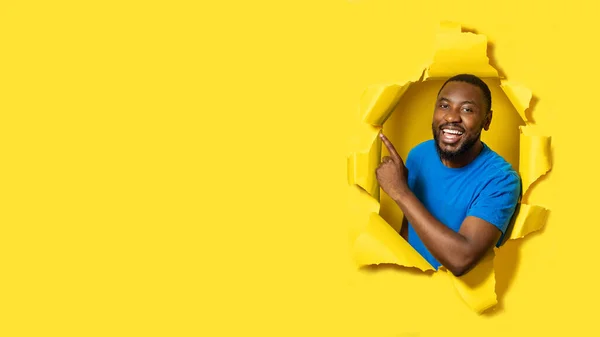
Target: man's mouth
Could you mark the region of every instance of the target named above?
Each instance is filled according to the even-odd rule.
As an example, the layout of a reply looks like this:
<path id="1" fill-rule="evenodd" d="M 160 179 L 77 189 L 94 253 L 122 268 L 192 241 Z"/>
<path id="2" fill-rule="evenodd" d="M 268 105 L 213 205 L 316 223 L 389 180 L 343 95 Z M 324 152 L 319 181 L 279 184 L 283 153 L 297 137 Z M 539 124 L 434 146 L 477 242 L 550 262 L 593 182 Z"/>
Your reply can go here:
<path id="1" fill-rule="evenodd" d="M 442 130 L 442 135 L 441 139 L 444 143 L 449 145 L 457 143 L 462 137 L 464 133 L 464 131 L 457 128 L 443 127 Z"/>

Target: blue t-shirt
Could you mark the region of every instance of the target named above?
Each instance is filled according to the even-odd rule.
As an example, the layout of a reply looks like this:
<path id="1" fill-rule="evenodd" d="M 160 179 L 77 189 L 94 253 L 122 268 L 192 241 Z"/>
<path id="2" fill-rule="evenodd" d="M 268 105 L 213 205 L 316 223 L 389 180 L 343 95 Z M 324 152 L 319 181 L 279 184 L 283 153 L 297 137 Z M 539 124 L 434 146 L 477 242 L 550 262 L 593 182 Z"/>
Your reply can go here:
<path id="1" fill-rule="evenodd" d="M 436 150 L 434 139 L 419 144 L 410 151 L 405 162 L 408 172 L 408 185 L 411 190 L 437 220 L 458 233 L 463 220 L 470 215 L 483 219 L 495 226 L 503 233 L 496 246 L 500 246 L 515 210 L 521 194 L 521 183 L 519 175 L 514 171 L 511 165 L 484 143 L 482 151 L 472 162 L 462 168 L 448 168 L 442 162 Z M 437 270 L 441 264 L 427 249 L 409 222 L 408 227 L 408 242 Z"/>

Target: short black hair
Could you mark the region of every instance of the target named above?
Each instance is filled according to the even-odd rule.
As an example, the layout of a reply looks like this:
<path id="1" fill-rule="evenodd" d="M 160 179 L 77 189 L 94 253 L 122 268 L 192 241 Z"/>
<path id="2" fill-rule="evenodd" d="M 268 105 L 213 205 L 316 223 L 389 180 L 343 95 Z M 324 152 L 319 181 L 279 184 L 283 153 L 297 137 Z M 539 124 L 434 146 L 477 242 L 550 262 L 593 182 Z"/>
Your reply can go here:
<path id="1" fill-rule="evenodd" d="M 491 92 L 489 88 L 485 82 L 478 77 L 474 75 L 470 74 L 459 74 L 450 78 L 443 84 L 438 93 L 438 96 L 447 83 L 455 81 L 461 82 L 465 82 L 479 87 L 482 91 L 488 108 L 486 112 L 490 112 L 492 104 Z"/>

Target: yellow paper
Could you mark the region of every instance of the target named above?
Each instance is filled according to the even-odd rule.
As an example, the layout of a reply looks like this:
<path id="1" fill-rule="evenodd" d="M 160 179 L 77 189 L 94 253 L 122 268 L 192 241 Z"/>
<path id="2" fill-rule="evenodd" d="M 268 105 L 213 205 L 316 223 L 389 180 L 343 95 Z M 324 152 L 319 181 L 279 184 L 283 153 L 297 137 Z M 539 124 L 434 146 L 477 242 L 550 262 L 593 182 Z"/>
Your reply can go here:
<path id="1" fill-rule="evenodd" d="M 381 156 L 382 143 L 378 135 L 380 131 L 380 128 L 371 126 L 365 126 L 365 132 L 361 133 L 361 144 L 366 142 L 370 143 L 370 147 L 366 151 L 354 153 L 347 158 L 348 166 L 348 180 L 349 184 L 355 184 L 359 186 L 369 193 L 370 195 L 379 200 L 380 189 L 376 178 L 375 171 L 380 162 Z"/>
<path id="2" fill-rule="evenodd" d="M 447 273 L 451 278 L 456 289 L 459 294 L 468 306 L 477 313 L 481 313 L 497 304 L 497 299 L 495 291 L 495 274 L 493 262 L 495 255 L 494 249 L 490 249 L 473 269 L 467 273 L 459 277 L 455 276 L 449 271 Z"/>
<path id="3" fill-rule="evenodd" d="M 364 232 L 369 222 L 370 214 L 373 213 L 378 213 L 380 210 L 380 205 L 377 199 L 372 196 L 363 189 L 357 185 L 350 186 L 349 201 L 349 208 L 353 214 L 353 217 L 360 217 L 359 221 L 354 221 L 349 233 L 351 244 L 353 244 L 360 234 Z"/>
<path id="4" fill-rule="evenodd" d="M 540 136 L 532 134 L 529 127 L 521 127 L 519 173 L 522 180 L 523 196 L 534 182 L 549 171 L 551 167 L 550 148 L 551 138 L 546 136 Z"/>
<path id="5" fill-rule="evenodd" d="M 502 80 L 500 86 L 511 102 L 523 120 L 523 121 L 527 122 L 525 111 L 529 106 L 532 96 L 532 92 L 527 88 L 523 86 L 506 80 Z"/>
<path id="6" fill-rule="evenodd" d="M 395 264 L 407 267 L 414 267 L 423 271 L 430 270 L 434 268 L 403 238 L 382 218 L 376 213 L 371 213 L 369 221 L 365 230 L 357 239 L 354 247 L 355 261 L 360 266 L 379 264 Z"/>
<path id="7" fill-rule="evenodd" d="M 382 126 L 387 118 L 389 117 L 398 102 L 406 90 L 412 82 L 408 82 L 403 84 L 379 85 L 372 86 L 365 90 L 361 98 L 361 115 L 366 123 L 376 126 Z"/>
<path id="8" fill-rule="evenodd" d="M 462 32 L 459 25 L 446 22 L 441 24 L 439 33 L 435 42 L 435 51 L 432 64 L 426 69 L 424 79 L 447 78 L 460 73 L 469 73 L 484 78 L 499 78 L 498 71 L 490 65 L 487 55 L 487 38 L 483 35 Z"/>
<path id="9" fill-rule="evenodd" d="M 534 205 L 520 204 L 510 231 L 506 236 L 508 240 L 522 238 L 527 235 L 542 228 L 546 222 L 548 210 L 543 207 Z"/>
<path id="10" fill-rule="evenodd" d="M 381 141 L 377 136 L 382 126 L 391 114 L 403 95 L 414 82 L 406 81 L 405 84 L 383 85 L 375 85 L 366 90 L 361 98 L 361 113 L 363 117 L 364 128 L 360 137 L 360 143 L 364 149 L 354 153 L 348 158 L 348 182 L 364 189 L 362 197 L 364 219 L 369 212 L 367 224 L 360 228 L 353 228 L 353 256 L 358 266 L 385 264 L 394 264 L 426 270 L 433 270 L 432 266 L 378 214 L 380 210 L 373 203 L 380 203 L 380 191 L 375 175 L 375 170 L 381 159 Z M 484 78 L 499 78 L 498 73 L 490 64 L 487 55 L 487 38 L 483 35 L 461 32 L 460 25 L 444 21 L 437 36 L 433 61 L 425 71 L 422 81 L 435 79 L 442 80 L 460 73 L 469 73 Z M 536 180 L 551 169 L 550 148 L 550 137 L 537 135 L 525 117 L 525 111 L 528 107 L 532 96 L 531 91 L 520 85 L 506 81 L 499 81 L 501 88 L 521 118 L 526 124 L 525 128 L 520 126 L 519 169 L 523 185 L 522 195 L 526 192 Z M 471 271 L 459 278 L 448 272 L 459 295 L 473 311 L 480 313 L 496 304 L 494 260 L 495 250 L 491 249 Z M 546 221 L 548 210 L 540 206 L 523 204 L 518 206 L 504 241 L 521 238 L 543 227 Z"/>

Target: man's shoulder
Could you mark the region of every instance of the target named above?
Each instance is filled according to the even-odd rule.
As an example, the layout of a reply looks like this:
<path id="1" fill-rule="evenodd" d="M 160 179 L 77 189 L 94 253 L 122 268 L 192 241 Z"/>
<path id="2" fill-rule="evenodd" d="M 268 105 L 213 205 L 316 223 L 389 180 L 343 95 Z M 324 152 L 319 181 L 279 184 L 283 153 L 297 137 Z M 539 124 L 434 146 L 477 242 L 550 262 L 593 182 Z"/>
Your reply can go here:
<path id="1" fill-rule="evenodd" d="M 516 183 L 520 182 L 520 177 L 518 173 L 508 161 L 503 157 L 492 149 L 486 146 L 487 156 L 486 154 L 486 159 L 482 165 L 485 172 L 485 176 L 490 180 L 499 181 L 503 181 L 511 183 Z"/>
<path id="2" fill-rule="evenodd" d="M 408 156 L 414 156 L 418 155 L 427 154 L 433 151 L 435 151 L 435 144 L 433 139 L 429 139 L 421 142 L 417 144 L 409 151 Z"/>
<path id="3" fill-rule="evenodd" d="M 435 152 L 435 145 L 431 139 L 419 143 L 410 149 L 407 156 L 406 161 L 406 165 L 412 168 L 419 165 L 423 162 L 423 158 L 425 158 L 431 155 L 432 151 Z"/>
<path id="4" fill-rule="evenodd" d="M 498 247 L 503 240 L 512 216 L 521 197 L 521 182 L 520 177 L 517 172 L 508 161 L 499 154 L 489 148 L 486 148 L 486 153 L 480 162 L 476 177 L 473 181 L 474 191 L 473 198 L 468 208 L 467 215 L 482 219 L 496 226 L 503 233 L 497 244 Z"/>

